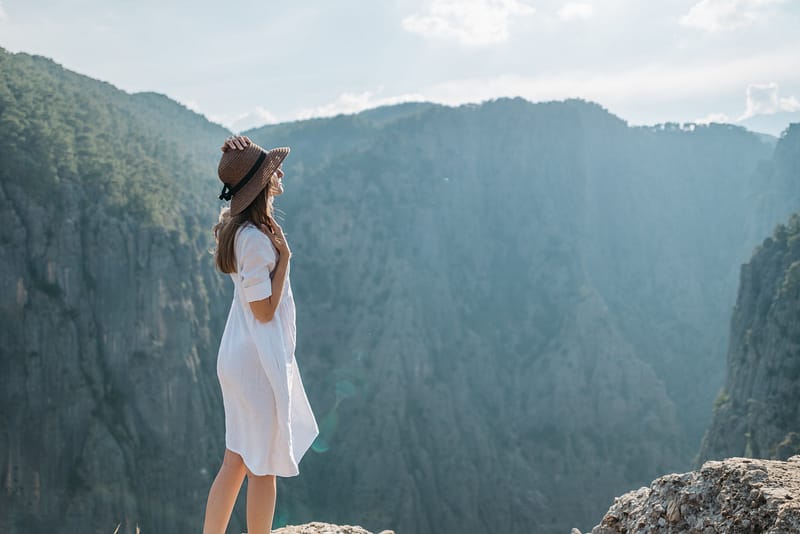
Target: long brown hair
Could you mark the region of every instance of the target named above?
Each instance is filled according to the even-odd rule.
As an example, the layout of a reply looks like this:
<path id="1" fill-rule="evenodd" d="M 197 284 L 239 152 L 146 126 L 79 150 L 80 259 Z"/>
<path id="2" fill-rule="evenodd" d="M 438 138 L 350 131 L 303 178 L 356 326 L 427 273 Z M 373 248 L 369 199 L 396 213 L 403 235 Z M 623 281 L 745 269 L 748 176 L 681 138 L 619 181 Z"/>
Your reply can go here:
<path id="1" fill-rule="evenodd" d="M 266 187 L 243 211 L 234 216 L 230 216 L 230 208 L 226 206 L 221 210 L 218 222 L 213 227 L 216 244 L 216 248 L 214 251 L 215 263 L 218 270 L 226 274 L 237 272 L 237 264 L 235 255 L 234 242 L 237 230 L 247 222 L 251 222 L 259 227 L 268 223 L 268 219 L 273 216 L 273 197 L 271 190 L 273 180 L 271 176 Z"/>

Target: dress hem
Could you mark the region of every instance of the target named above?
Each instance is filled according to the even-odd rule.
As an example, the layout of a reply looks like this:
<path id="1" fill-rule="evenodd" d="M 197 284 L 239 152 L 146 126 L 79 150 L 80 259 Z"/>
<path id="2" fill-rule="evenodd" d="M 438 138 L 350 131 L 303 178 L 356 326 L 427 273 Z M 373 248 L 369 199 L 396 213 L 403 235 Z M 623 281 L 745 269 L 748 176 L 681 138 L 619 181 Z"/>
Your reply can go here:
<path id="1" fill-rule="evenodd" d="M 244 454 L 240 451 L 236 449 L 232 448 L 226 444 L 226 449 L 237 454 L 241 457 L 244 464 L 250 472 L 257 476 L 275 475 L 284 478 L 294 477 L 299 475 L 299 468 L 292 474 L 287 474 L 279 472 L 272 473 L 268 472 L 264 473 L 259 473 L 252 469 L 251 469 L 246 460 Z"/>

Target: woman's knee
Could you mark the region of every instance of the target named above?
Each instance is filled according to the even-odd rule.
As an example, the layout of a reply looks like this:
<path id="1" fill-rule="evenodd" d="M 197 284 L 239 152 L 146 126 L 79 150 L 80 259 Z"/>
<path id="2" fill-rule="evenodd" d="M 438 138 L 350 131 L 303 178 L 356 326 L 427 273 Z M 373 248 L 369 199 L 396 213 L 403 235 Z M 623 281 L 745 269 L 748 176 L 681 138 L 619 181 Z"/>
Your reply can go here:
<path id="1" fill-rule="evenodd" d="M 239 454 L 232 451 L 226 448 L 223 459 L 222 466 L 223 469 L 230 470 L 236 472 L 244 472 L 246 468 L 242 458 Z"/>
<path id="2" fill-rule="evenodd" d="M 249 480 L 255 479 L 261 481 L 261 480 L 266 481 L 271 481 L 274 485 L 276 475 L 272 474 L 261 475 L 257 475 L 252 472 L 245 465 L 245 469 Z"/>

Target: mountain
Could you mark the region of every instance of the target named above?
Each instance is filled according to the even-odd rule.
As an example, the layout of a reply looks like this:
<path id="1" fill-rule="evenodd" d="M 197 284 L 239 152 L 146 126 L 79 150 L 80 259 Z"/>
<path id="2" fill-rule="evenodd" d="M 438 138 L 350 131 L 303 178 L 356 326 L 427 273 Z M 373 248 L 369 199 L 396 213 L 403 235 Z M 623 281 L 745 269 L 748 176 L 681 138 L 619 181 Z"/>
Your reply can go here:
<path id="1" fill-rule="evenodd" d="M 748 238 L 744 244 L 755 243 L 743 252 L 749 260 L 753 253 L 753 249 L 763 241 L 764 237 L 772 234 L 777 224 L 786 222 L 793 213 L 797 211 L 800 197 L 800 135 L 800 123 L 795 123 L 785 130 L 775 146 L 772 157 L 760 162 L 752 177 L 753 188 L 756 192 L 752 199 L 751 209 L 747 213 L 745 224 L 749 234 Z"/>
<path id="2" fill-rule="evenodd" d="M 796 406 L 800 397 L 800 353 L 797 346 L 800 339 L 797 317 L 800 306 L 800 213 L 794 213 L 786 224 L 781 224 L 756 250 L 751 261 L 742 266 L 740 290 L 732 319 L 726 380 L 715 401 L 712 421 L 702 444 L 700 459 L 712 459 L 736 456 L 776 459 L 785 459 L 800 452 L 800 417 Z"/>
<path id="3" fill-rule="evenodd" d="M 736 456 L 784 459 L 791 455 L 800 453 L 800 419 L 796 408 L 800 392 L 800 353 L 797 348 L 800 335 L 797 319 L 800 302 L 800 213 L 795 211 L 753 250 L 750 260 L 741 266 L 738 295 L 731 320 L 727 359 L 726 379 L 715 400 L 712 420 L 703 440 L 698 461 Z M 760 197 L 753 214 L 751 226 L 763 228 L 770 215 L 783 215 L 789 210 L 798 208 L 796 199 L 800 198 L 800 124 L 793 124 L 782 136 L 771 161 L 761 166 L 761 182 L 769 186 Z"/>
<path id="4" fill-rule="evenodd" d="M 559 532 L 575 523 L 589 525 L 612 496 L 663 473 L 689 467 L 708 421 L 707 410 L 723 377 L 726 328 L 735 294 L 735 274 L 748 249 L 747 212 L 764 185 L 754 178 L 758 166 L 772 157 L 773 147 L 743 128 L 719 124 L 685 130 L 674 123 L 635 129 L 597 105 L 579 100 L 533 104 L 520 99 L 500 99 L 477 106 L 406 108 L 406 114 L 366 134 L 361 116 L 341 116 L 337 142 L 310 146 L 296 123 L 247 132 L 261 146 L 302 146 L 303 161 L 285 164 L 287 191 L 281 201 L 289 229 L 298 232 L 295 284 L 306 303 L 297 313 L 304 326 L 297 350 L 320 394 L 331 446 L 308 461 L 306 482 L 291 483 L 291 501 L 305 504 L 291 518 L 308 521 L 310 508 L 338 523 L 357 522 L 371 528 L 386 525 L 410 531 L 499 529 L 512 532 L 535 525 L 538 532 Z M 337 480 L 342 498 L 320 498 L 314 480 Z M 394 481 L 390 487 L 375 485 L 376 475 Z M 447 493 L 445 487 L 477 488 Z"/>
<path id="5" fill-rule="evenodd" d="M 739 267 L 756 244 L 754 226 L 771 224 L 775 182 L 763 182 L 763 168 L 777 162 L 778 148 L 742 128 L 716 124 L 688 129 L 671 124 L 634 128 L 596 104 L 577 99 L 534 104 L 518 98 L 454 107 L 415 102 L 356 114 L 273 125 L 247 133 L 263 147 L 291 145 L 292 153 L 284 164 L 286 192 L 277 202 L 293 252 L 293 289 L 297 303 L 298 361 L 322 433 L 302 463 L 301 476 L 279 481 L 276 525 L 320 521 L 402 531 L 562 531 L 597 520 L 614 495 L 691 463 L 724 374 L 724 349 Z M 160 94 L 130 94 L 63 69 L 45 58 L 3 53 L 0 57 L 0 214 L 3 218 L 0 384 L 3 405 L 0 459 L 6 496 L 0 503 L 0 522 L 10 533 L 52 530 L 109 532 L 121 520 L 125 531 L 196 531 L 224 448 L 224 420 L 214 361 L 233 289 L 227 277 L 215 272 L 208 251 L 219 205 L 216 172 L 219 144 L 228 132 Z M 230 528 L 245 528 L 242 495 Z"/>
<path id="6" fill-rule="evenodd" d="M 795 503 L 799 486 L 797 464 L 800 460 L 800 419 L 797 412 L 797 402 L 800 397 L 800 359 L 797 315 L 800 310 L 800 212 L 794 212 L 754 249 L 749 261 L 741 265 L 738 295 L 730 324 L 726 380 L 714 403 L 712 420 L 701 445 L 695 472 L 665 475 L 651 484 L 616 498 L 600 524 L 591 529 L 593 534 L 608 534 L 640 528 L 677 532 L 692 530 L 782 532 L 796 532 L 800 527 L 800 509 Z M 750 213 L 749 231 L 756 232 L 772 216 L 797 207 L 797 179 L 800 175 L 800 124 L 793 124 L 782 135 L 771 160 L 762 162 L 756 175 L 757 182 L 766 185 Z"/>
<path id="7" fill-rule="evenodd" d="M 208 487 L 222 457 L 224 421 L 213 359 L 225 318 L 223 305 L 227 292 L 211 266 L 209 226 L 214 219 L 209 200 L 218 190 L 214 167 L 217 148 L 227 132 L 159 94 L 126 94 L 109 85 L 69 72 L 45 58 L 0 51 L 0 215 L 1 219 L 0 278 L 0 396 L 2 403 L 0 451 L 4 493 L 0 503 L 0 529 L 4 532 L 113 532 L 116 524 L 126 522 L 123 532 L 132 532 L 136 522 L 149 532 L 183 532 L 198 528 Z"/>

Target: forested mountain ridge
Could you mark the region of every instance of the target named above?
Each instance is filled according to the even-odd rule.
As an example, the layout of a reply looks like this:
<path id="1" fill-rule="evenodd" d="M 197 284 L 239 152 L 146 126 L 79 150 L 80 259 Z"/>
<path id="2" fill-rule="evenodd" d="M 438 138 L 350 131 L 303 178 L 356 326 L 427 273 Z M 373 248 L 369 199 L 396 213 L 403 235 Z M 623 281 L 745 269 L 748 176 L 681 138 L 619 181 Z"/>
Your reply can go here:
<path id="1" fill-rule="evenodd" d="M 721 381 L 726 317 L 735 299 L 736 262 L 759 241 L 754 235 L 750 246 L 742 244 L 752 196 L 764 194 L 754 174 L 756 166 L 768 161 L 774 147 L 742 128 L 728 125 L 696 126 L 690 129 L 674 124 L 631 128 L 597 104 L 576 100 L 531 104 L 521 99 L 502 99 L 482 105 L 438 106 L 401 118 L 377 132 L 358 172 L 397 173 L 397 177 L 368 187 L 385 187 L 385 194 L 436 209 L 436 199 L 470 179 L 474 199 L 468 208 L 507 238 L 508 233 L 545 216 L 556 227 L 562 228 L 579 249 L 588 274 L 614 312 L 629 337 L 659 373 L 683 408 L 709 406 L 714 395 L 697 386 L 701 376 Z M 365 189 L 352 188 L 346 170 L 340 176 L 323 169 L 309 173 L 295 168 L 297 192 L 283 200 L 290 213 L 308 210 L 306 202 L 328 192 L 357 198 Z M 295 144 L 304 142 L 293 123 L 247 132 L 258 141 L 276 138 Z M 707 422 L 707 414 L 685 419 L 690 449 L 695 450 Z M 508 198 L 521 194 L 537 197 L 512 221 L 504 208 Z M 347 152 L 319 146 L 310 157 L 317 159 L 348 158 Z M 687 382 L 682 353 L 700 356 L 691 358 L 702 370 Z M 716 318 L 693 339 L 675 335 L 675 331 L 707 323 L 709 317 Z M 458 233 L 458 225 L 444 219 L 439 227 Z M 676 300 L 678 307 L 657 304 L 665 295 Z M 480 232 L 473 223 L 466 221 L 464 233 Z M 702 281 L 694 278 L 698 268 L 708 273 Z M 522 295 L 512 289 L 507 296 L 512 301 Z M 321 184 L 306 184 L 312 174 Z M 350 117 L 336 117 L 336 121 L 356 120 Z M 553 231 L 546 224 L 539 231 Z"/>
<path id="2" fill-rule="evenodd" d="M 1 252 L 0 393 L 3 405 L 1 454 L 4 489 L 0 517 L 3 532 L 110 532 L 121 520 L 131 532 L 137 522 L 151 531 L 187 531 L 202 512 L 203 494 L 222 453 L 219 441 L 224 431 L 213 357 L 225 316 L 223 285 L 209 262 L 211 202 L 217 190 L 214 150 L 228 133 L 159 94 L 128 95 L 109 85 L 65 70 L 45 58 L 2 52 L 0 56 L 0 182 Z"/>
<path id="3" fill-rule="evenodd" d="M 612 496 L 690 462 L 723 368 L 721 349 L 738 264 L 747 258 L 751 197 L 764 190 L 755 169 L 772 158 L 772 147 L 744 129 L 722 125 L 686 129 L 671 125 L 634 129 L 596 104 L 579 100 L 533 104 L 518 98 L 452 108 L 427 103 L 392 106 L 353 115 L 273 125 L 247 133 L 263 147 L 292 146 L 284 167 L 286 193 L 277 201 L 293 251 L 293 288 L 298 306 L 298 359 L 322 435 L 303 463 L 302 476 L 279 481 L 278 522 L 320 520 L 413 531 L 498 529 L 558 532 L 596 520 Z M 16 533 L 55 528 L 107 532 L 119 521 L 156 531 L 196 529 L 224 446 L 222 408 L 214 370 L 216 351 L 230 300 L 229 281 L 214 271 L 207 251 L 219 203 L 216 158 L 227 131 L 159 94 L 130 95 L 26 54 L 2 54 L 0 71 L 0 214 L 3 218 L 2 364 L 3 426 L 0 460 L 8 497 L 0 508 L 0 522 Z M 243 508 L 239 508 L 232 528 L 243 527 Z"/>
<path id="4" fill-rule="evenodd" d="M 742 217 L 761 186 L 754 172 L 774 149 L 758 135 L 730 125 L 630 127 L 595 104 L 576 100 L 535 104 L 519 99 L 501 99 L 478 106 L 436 107 L 396 118 L 353 152 L 318 149 L 312 156 L 322 163 L 312 168 L 295 168 L 285 183 L 293 185 L 281 204 L 299 235 L 296 284 L 311 302 L 337 302 L 338 306 L 308 305 L 297 312 L 309 331 L 298 349 L 322 357 L 309 362 L 310 372 L 317 377 L 370 376 L 360 389 L 361 402 L 342 402 L 336 415 L 342 428 L 350 421 L 370 421 L 381 430 L 365 439 L 361 434 L 339 435 L 340 447 L 308 462 L 331 479 L 353 480 L 353 487 L 370 487 L 371 470 L 359 466 L 389 446 L 394 460 L 379 464 L 399 481 L 392 491 L 358 493 L 359 510 L 380 508 L 380 503 L 410 495 L 440 495 L 437 481 L 457 476 L 461 485 L 476 486 L 493 473 L 504 473 L 485 494 L 448 495 L 444 509 L 438 499 L 426 515 L 397 512 L 372 523 L 420 530 L 476 528 L 472 510 L 528 509 L 531 515 L 504 513 L 480 523 L 513 531 L 535 522 L 542 533 L 563 530 L 565 515 L 588 522 L 596 503 L 648 480 L 647 476 L 687 468 L 695 455 L 724 366 L 724 341 L 738 264 L 743 260 L 747 230 Z M 256 142 L 302 143 L 293 124 L 247 132 Z M 337 523 L 356 519 L 335 499 L 324 508 Z M 311 484 L 298 493 L 298 502 L 315 501 Z M 490 466 L 474 465 L 472 458 L 494 458 Z M 524 492 L 532 487 L 547 486 L 546 494 Z M 418 463 L 429 467 L 409 478 Z"/>
<path id="5" fill-rule="evenodd" d="M 207 172 L 216 155 L 206 147 L 227 136 L 227 131 L 162 95 L 151 93 L 127 94 L 110 85 L 63 69 L 46 58 L 2 52 L 0 58 L 3 83 L 0 87 L 1 135 L 5 150 L 2 171 L 9 182 L 12 176 L 26 176 L 28 180 L 24 185 L 27 194 L 42 202 L 53 202 L 64 189 L 75 183 L 92 187 L 98 200 L 106 200 L 109 213 L 128 213 L 142 223 L 182 229 L 185 223 L 178 214 L 191 208 L 173 204 L 173 194 L 180 201 L 193 202 L 211 192 L 216 185 L 214 174 Z"/>

